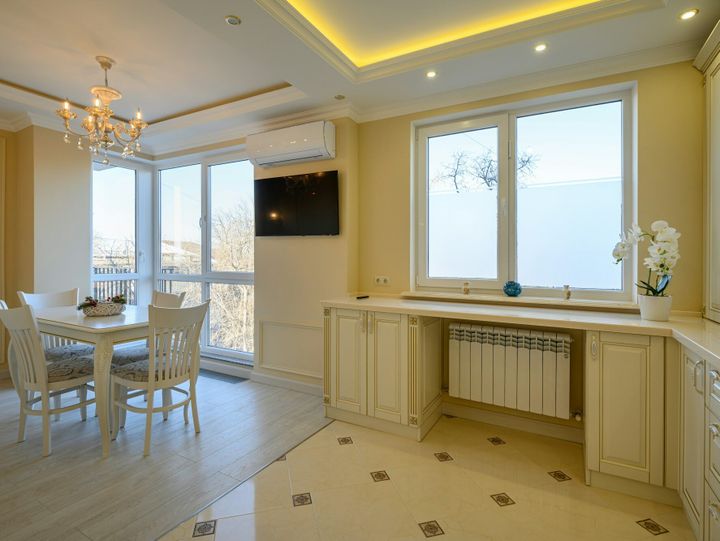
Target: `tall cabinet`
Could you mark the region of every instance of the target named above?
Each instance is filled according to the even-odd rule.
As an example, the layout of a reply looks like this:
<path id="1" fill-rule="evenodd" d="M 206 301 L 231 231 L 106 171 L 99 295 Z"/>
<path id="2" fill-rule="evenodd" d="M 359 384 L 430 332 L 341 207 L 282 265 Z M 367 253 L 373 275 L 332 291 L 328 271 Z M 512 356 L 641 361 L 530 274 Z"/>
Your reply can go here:
<path id="1" fill-rule="evenodd" d="M 720 21 L 694 61 L 694 66 L 705 74 L 706 99 L 706 192 L 705 255 L 705 317 L 720 323 Z"/>

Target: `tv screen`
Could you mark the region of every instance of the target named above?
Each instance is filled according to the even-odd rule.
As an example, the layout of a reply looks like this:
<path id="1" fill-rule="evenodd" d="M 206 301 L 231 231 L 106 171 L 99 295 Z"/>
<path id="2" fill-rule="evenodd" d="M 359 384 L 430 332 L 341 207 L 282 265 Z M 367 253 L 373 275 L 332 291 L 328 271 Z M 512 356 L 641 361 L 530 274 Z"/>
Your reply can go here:
<path id="1" fill-rule="evenodd" d="M 315 173 L 256 180 L 254 184 L 255 204 L 255 220 L 256 236 L 300 236 L 339 235 L 338 184 L 338 171 L 326 171 Z"/>

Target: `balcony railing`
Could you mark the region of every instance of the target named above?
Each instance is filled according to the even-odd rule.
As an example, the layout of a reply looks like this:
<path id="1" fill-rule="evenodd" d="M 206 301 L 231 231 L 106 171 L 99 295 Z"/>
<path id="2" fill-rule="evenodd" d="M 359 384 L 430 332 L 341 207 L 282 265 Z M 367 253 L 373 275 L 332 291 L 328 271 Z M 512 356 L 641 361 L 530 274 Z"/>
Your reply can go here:
<path id="1" fill-rule="evenodd" d="M 137 303 L 136 296 L 137 279 L 131 279 L 123 278 L 119 279 L 97 280 L 93 281 L 93 297 L 100 299 L 105 299 L 121 294 L 125 295 L 128 304 L 134 305 Z M 125 274 L 134 273 L 135 269 L 131 267 L 101 266 L 93 266 L 93 275 L 104 275 Z"/>

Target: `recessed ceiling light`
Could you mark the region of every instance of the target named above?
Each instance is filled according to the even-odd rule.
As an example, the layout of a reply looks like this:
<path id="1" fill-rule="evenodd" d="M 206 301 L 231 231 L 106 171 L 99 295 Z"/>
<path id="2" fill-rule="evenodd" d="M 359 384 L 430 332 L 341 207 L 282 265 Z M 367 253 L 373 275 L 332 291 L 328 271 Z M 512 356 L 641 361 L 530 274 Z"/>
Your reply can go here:
<path id="1" fill-rule="evenodd" d="M 539 52 L 537 53 L 544 52 L 547 48 L 547 44 L 543 43 L 539 43 L 534 46 L 534 48 L 535 52 Z"/>
<path id="2" fill-rule="evenodd" d="M 435 71 L 431 70 L 426 73 L 426 77 L 429 79 L 434 79 L 437 75 L 437 73 Z"/>
<path id="3" fill-rule="evenodd" d="M 233 26 L 237 26 L 241 24 L 241 18 L 235 15 L 227 15 L 225 18 L 226 23 L 229 25 Z"/>
<path id="4" fill-rule="evenodd" d="M 691 19 L 696 16 L 699 12 L 700 10 L 696 8 L 688 10 L 687 10 L 680 14 L 679 18 L 682 20 L 687 20 Z"/>

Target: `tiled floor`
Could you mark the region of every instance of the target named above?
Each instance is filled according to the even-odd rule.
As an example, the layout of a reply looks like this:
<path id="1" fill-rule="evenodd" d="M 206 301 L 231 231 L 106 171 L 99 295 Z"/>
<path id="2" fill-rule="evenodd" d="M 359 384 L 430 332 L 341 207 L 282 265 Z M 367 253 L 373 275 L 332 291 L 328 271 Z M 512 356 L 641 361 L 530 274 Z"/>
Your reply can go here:
<path id="1" fill-rule="evenodd" d="M 648 540 L 659 534 L 663 541 L 694 539 L 681 509 L 585 486 L 581 445 L 455 418 L 443 417 L 422 443 L 339 422 L 333 423 L 190 520 L 163 537 L 162 541 L 194 539 L 201 541 L 286 540 L 420 540 L 432 537 L 450 540 L 492 540 L 613 541 Z"/>

